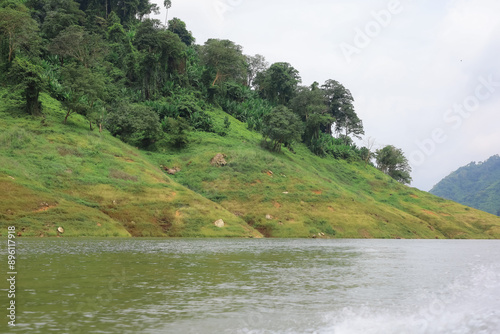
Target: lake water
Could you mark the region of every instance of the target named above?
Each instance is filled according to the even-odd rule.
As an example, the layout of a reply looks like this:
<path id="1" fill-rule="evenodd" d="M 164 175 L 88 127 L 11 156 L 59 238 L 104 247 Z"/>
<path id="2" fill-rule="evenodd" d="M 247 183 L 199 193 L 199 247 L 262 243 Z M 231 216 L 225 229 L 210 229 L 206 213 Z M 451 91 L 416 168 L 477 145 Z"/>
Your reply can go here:
<path id="1" fill-rule="evenodd" d="M 265 239 L 225 240 L 75 239 L 60 238 L 56 239 L 18 239 L 18 272 L 16 285 L 17 327 L 8 330 L 5 315 L 0 326 L 1 333 L 257 333 L 282 334 L 407 333 L 500 333 L 500 241 L 386 240 L 290 240 Z M 2 307 L 5 311 L 7 289 L 2 289 Z M 5 245 L 1 245 L 3 268 L 6 268 Z"/>

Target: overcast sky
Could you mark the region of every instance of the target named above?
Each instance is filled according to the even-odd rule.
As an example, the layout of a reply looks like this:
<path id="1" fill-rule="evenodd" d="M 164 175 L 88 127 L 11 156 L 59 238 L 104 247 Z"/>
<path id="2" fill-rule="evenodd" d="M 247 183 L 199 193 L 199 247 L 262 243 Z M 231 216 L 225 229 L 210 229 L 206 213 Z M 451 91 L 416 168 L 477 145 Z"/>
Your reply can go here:
<path id="1" fill-rule="evenodd" d="M 377 148 L 390 144 L 402 149 L 412 165 L 413 186 L 426 191 L 451 172 L 472 161 L 483 161 L 495 154 L 500 154 L 500 0 L 320 0 L 303 1 L 293 0 L 173 0 L 168 18 L 178 17 L 183 20 L 196 39 L 196 44 L 202 44 L 209 38 L 229 39 L 242 46 L 247 55 L 262 54 L 268 62 L 288 62 L 299 71 L 304 85 L 309 85 L 316 81 L 322 84 L 328 79 L 337 80 L 350 90 L 355 100 L 356 111 L 364 123 L 366 136 L 375 139 Z M 164 0 L 154 0 L 162 7 Z M 164 21 L 165 8 L 159 17 Z"/>

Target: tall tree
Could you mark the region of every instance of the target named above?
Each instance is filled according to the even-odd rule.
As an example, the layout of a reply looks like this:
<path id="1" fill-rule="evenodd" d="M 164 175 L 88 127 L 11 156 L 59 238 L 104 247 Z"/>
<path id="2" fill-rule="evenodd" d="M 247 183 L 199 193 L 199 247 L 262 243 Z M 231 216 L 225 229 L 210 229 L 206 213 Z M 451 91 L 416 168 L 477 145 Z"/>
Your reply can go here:
<path id="1" fill-rule="evenodd" d="M 257 74 L 263 72 L 269 68 L 269 64 L 262 55 L 257 54 L 253 56 L 244 56 L 246 57 L 246 61 L 248 65 L 247 74 L 247 86 L 250 87 L 255 88 L 255 84 L 254 82 L 256 78 Z"/>
<path id="2" fill-rule="evenodd" d="M 172 4 L 171 0 L 164 0 L 164 6 L 166 9 L 165 25 L 167 25 L 168 16 L 168 12 L 172 5 Z"/>
<path id="3" fill-rule="evenodd" d="M 94 66 L 98 61 L 102 59 L 105 54 L 107 49 L 101 37 L 95 34 L 90 34 L 85 31 L 83 27 L 73 25 L 64 30 L 55 38 L 54 38 L 49 46 L 49 51 L 62 57 L 61 60 L 68 56 L 72 57 L 79 61 L 86 68 Z"/>
<path id="4" fill-rule="evenodd" d="M 258 74 L 255 81 L 262 96 L 272 102 L 278 104 L 287 105 L 294 95 L 298 84 L 301 82 L 299 72 L 288 63 L 284 62 L 279 62 L 271 65 L 271 67 L 265 71 Z"/>
<path id="5" fill-rule="evenodd" d="M 169 21 L 168 22 L 168 30 L 178 35 L 182 42 L 188 46 L 190 46 L 195 40 L 195 38 L 193 37 L 191 32 L 187 30 L 185 22 L 177 18 L 175 18 Z"/>
<path id="6" fill-rule="evenodd" d="M 345 113 L 340 114 L 336 120 L 336 131 L 343 136 L 346 144 L 351 135 L 352 136 L 358 139 L 362 138 L 361 136 L 365 134 L 362 121 L 357 115 L 353 109 L 347 109 Z M 343 133 L 340 132 L 343 130 Z"/>
<path id="7" fill-rule="evenodd" d="M 351 92 L 338 82 L 334 80 L 327 80 L 322 87 L 328 107 L 328 112 L 335 120 L 335 132 L 344 136 L 346 141 L 350 134 L 357 138 L 364 134 L 363 124 L 361 120 L 355 112 L 353 103 L 354 101 Z M 332 123 L 326 130 L 332 134 Z"/>
<path id="8" fill-rule="evenodd" d="M 138 26 L 134 43 L 140 53 L 139 60 L 141 85 L 144 97 L 149 100 L 154 96 L 168 79 L 169 74 L 177 73 L 182 71 L 181 65 L 185 63 L 186 53 L 186 45 L 180 40 L 179 36 L 172 32 L 165 29 L 158 20 L 154 20 L 146 19 Z"/>
<path id="9" fill-rule="evenodd" d="M 203 62 L 212 73 L 213 80 L 212 85 L 213 86 L 224 81 L 231 80 L 243 82 L 246 75 L 246 61 L 244 56 L 242 53 L 242 47 L 229 40 L 209 39 L 201 49 L 201 57 Z"/>
<path id="10" fill-rule="evenodd" d="M 89 122 L 90 129 L 92 130 L 92 124 L 97 121 L 98 117 L 96 117 L 97 111 L 102 105 L 102 101 L 107 91 L 104 77 L 101 73 L 77 64 L 71 64 L 62 68 L 62 74 L 65 91 L 65 98 L 63 103 L 68 111 L 63 122 L 66 123 L 69 116 L 74 113 L 84 114 Z"/>
<path id="11" fill-rule="evenodd" d="M 56 37 L 60 32 L 69 27 L 75 25 L 82 25 L 85 20 L 85 13 L 80 8 L 80 4 L 72 0 L 45 0 L 42 9 L 39 14 L 42 22 L 41 29 L 43 37 L 49 39 Z"/>
<path id="12" fill-rule="evenodd" d="M 323 93 L 318 87 L 318 83 L 313 83 L 312 87 L 299 87 L 295 96 L 290 103 L 292 109 L 296 114 L 300 116 L 305 125 L 304 141 L 308 144 L 314 139 L 317 139 L 323 128 L 327 126 L 333 122 L 333 117 L 327 113 L 327 108 Z"/>
<path id="13" fill-rule="evenodd" d="M 30 114 L 36 116 L 41 115 L 41 104 L 39 101 L 39 95 L 44 85 L 44 82 L 42 78 L 42 68 L 38 63 L 38 58 L 30 59 L 23 57 L 15 57 L 11 64 L 8 76 L 11 82 L 17 86 L 17 88 L 22 90 L 22 94 L 24 98 L 26 111 Z"/>
<path id="14" fill-rule="evenodd" d="M 38 25 L 30 16 L 28 8 L 21 4 L 10 7 L 0 8 L 0 37 L 7 40 L 9 50 L 8 53 L 8 62 L 12 61 L 14 57 L 14 53 L 19 49 L 22 48 L 28 51 L 31 50 L 35 50 L 38 45 L 39 38 L 38 35 Z"/>
<path id="15" fill-rule="evenodd" d="M 411 171 L 411 167 L 409 163 L 402 150 L 395 147 L 391 145 L 388 145 L 381 149 L 377 150 L 375 154 L 377 166 L 381 171 L 390 176 L 397 181 L 402 183 L 407 184 L 411 183 L 412 179 L 410 175 Z"/>

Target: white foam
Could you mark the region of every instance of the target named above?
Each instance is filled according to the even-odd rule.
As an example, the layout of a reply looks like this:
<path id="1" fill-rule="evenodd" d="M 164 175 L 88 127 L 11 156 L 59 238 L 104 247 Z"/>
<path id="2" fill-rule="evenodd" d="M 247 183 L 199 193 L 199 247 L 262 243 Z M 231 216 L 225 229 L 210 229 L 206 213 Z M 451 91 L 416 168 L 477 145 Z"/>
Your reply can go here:
<path id="1" fill-rule="evenodd" d="M 438 334 L 446 333 L 457 334 L 493 334 L 500 333 L 500 267 L 483 267 L 471 271 L 467 277 L 460 277 L 451 282 L 441 291 L 424 291 L 408 304 L 381 309 L 376 309 L 366 306 L 355 309 L 351 308 L 345 308 L 339 313 L 330 315 L 329 321 L 331 325 L 317 331 L 318 334 Z"/>

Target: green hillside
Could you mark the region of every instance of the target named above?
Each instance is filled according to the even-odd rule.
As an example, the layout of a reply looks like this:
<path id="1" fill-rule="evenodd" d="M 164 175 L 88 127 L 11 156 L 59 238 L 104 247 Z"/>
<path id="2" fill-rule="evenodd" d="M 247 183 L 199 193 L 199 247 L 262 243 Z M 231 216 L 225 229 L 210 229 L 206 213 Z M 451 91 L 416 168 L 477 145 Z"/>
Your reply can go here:
<path id="1" fill-rule="evenodd" d="M 0 135 L 0 215 L 2 234 L 6 233 L 7 226 L 14 225 L 23 236 L 56 236 L 59 225 L 65 229 L 64 236 L 118 236 L 220 237 L 309 237 L 313 236 L 347 238 L 500 238 L 500 218 L 451 202 L 400 184 L 371 166 L 365 164 L 315 156 L 303 144 L 295 146 L 295 154 L 285 149 L 280 153 L 273 153 L 261 147 L 262 135 L 246 130 L 246 125 L 229 116 L 231 123 L 227 136 L 203 132 L 190 132 L 190 145 L 184 150 L 166 150 L 153 153 L 138 150 L 123 143 L 105 132 L 90 131 L 84 117 L 72 117 L 66 125 L 62 124 L 64 113 L 58 102 L 43 93 L 44 119 L 13 112 L 17 102 L 4 91 L 0 98 L 0 119 L 3 131 Z M 210 161 L 218 153 L 224 154 L 227 165 L 219 167 L 210 165 Z M 227 114 L 215 109 L 210 115 L 216 123 L 223 123 Z M 175 175 L 166 176 L 165 167 L 181 169 Z M 216 227 L 213 222 L 222 218 L 226 224 L 223 228 Z"/>
<path id="2" fill-rule="evenodd" d="M 466 166 L 460 168 L 452 173 L 436 184 L 430 192 L 438 196 L 448 199 L 500 216 L 500 156 L 496 155 L 483 162 L 477 163 L 473 162 Z"/>
<path id="3" fill-rule="evenodd" d="M 137 0 L 124 5 L 123 1 L 53 0 L 0 0 L 0 223 L 3 234 L 11 224 L 24 236 L 252 237 L 397 238 L 500 238 L 500 218 L 450 202 L 405 186 L 411 182 L 411 167 L 402 150 L 391 144 L 373 152 L 369 139 L 366 147 L 357 147 L 355 139 L 362 139 L 365 134 L 364 126 L 355 109 L 354 98 L 349 89 L 335 79 L 303 84 L 299 71 L 287 62 L 268 63 L 262 54 L 244 55 L 244 47 L 230 40 L 210 38 L 200 45 L 181 19 L 173 18 L 164 23 L 150 17 L 159 11 L 158 5 L 148 0 Z"/>
<path id="4" fill-rule="evenodd" d="M 65 229 L 64 236 L 137 236 L 230 237 L 261 236 L 241 219 L 221 207 L 173 181 L 147 159 L 147 155 L 111 136 L 97 131 L 90 131 L 83 117 L 74 117 L 65 125 L 61 124 L 64 113 L 56 101 L 43 94 L 42 99 L 45 112 L 45 118 L 34 118 L 6 111 L 16 109 L 14 101 L 9 101 L 3 95 L 0 99 L 0 122 L 2 129 L 0 136 L 0 219 L 3 234 L 9 225 L 14 225 L 23 236 L 56 236 L 59 225 Z M 215 227 L 213 222 L 222 218 L 226 225 L 223 229 Z"/>

